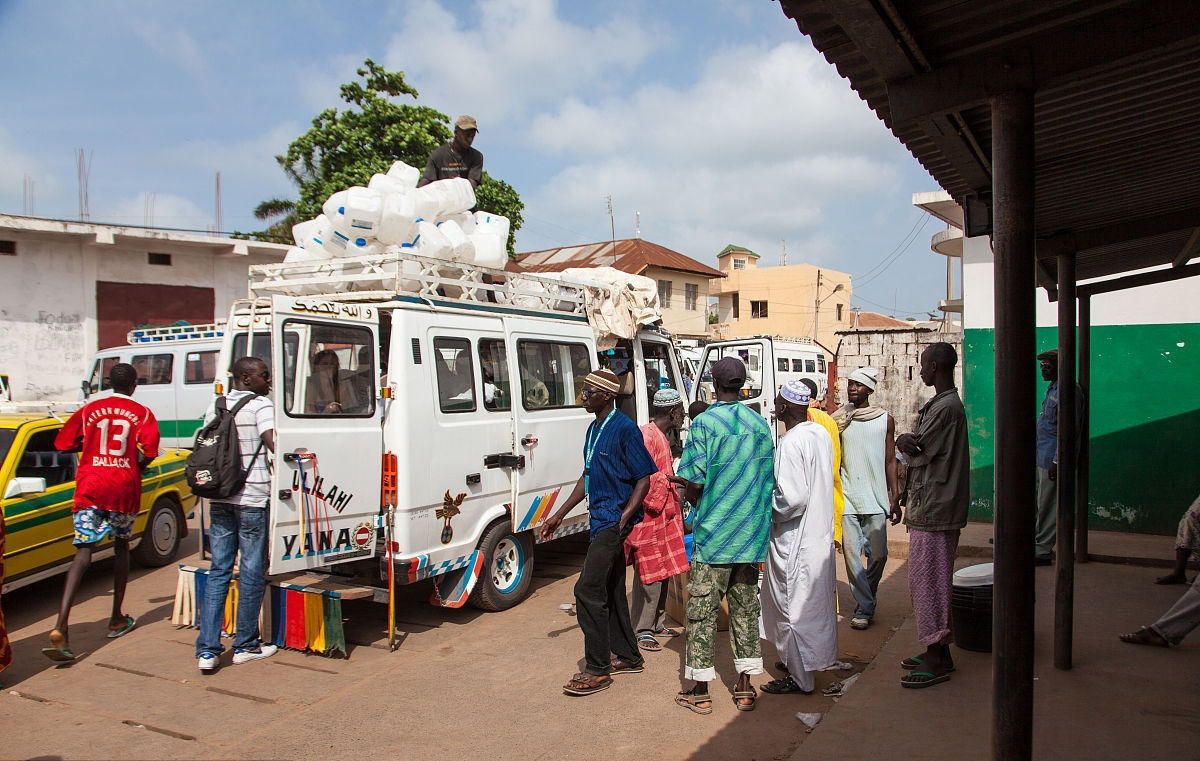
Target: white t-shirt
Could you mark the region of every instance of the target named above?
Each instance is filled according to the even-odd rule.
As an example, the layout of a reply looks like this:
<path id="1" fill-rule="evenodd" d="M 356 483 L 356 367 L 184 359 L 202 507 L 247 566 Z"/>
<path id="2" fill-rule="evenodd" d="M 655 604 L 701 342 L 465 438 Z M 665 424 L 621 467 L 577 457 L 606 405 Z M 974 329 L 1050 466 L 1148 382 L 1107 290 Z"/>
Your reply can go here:
<path id="1" fill-rule="evenodd" d="M 269 467 L 271 452 L 262 441 L 263 433 L 274 430 L 274 405 L 268 397 L 260 396 L 246 404 L 238 413 L 236 418 L 243 469 L 249 468 L 244 488 L 241 492 L 231 497 L 215 501 L 242 506 L 265 507 L 269 504 L 271 477 Z M 231 410 L 242 399 L 252 392 L 235 390 L 226 394 L 226 408 Z M 205 425 L 215 417 L 215 399 L 205 414 Z"/>

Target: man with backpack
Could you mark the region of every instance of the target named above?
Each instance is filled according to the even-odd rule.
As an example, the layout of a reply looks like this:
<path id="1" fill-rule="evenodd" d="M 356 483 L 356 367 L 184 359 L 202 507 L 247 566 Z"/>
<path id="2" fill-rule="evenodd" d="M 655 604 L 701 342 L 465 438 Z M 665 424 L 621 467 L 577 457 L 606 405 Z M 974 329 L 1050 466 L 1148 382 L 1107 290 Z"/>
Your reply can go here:
<path id="1" fill-rule="evenodd" d="M 274 406 L 266 396 L 270 390 L 270 374 L 264 361 L 250 356 L 236 360 L 232 369 L 234 389 L 213 401 L 188 462 L 188 479 L 197 493 L 210 498 L 211 523 L 209 536 L 212 558 L 200 612 L 200 629 L 196 644 L 198 667 L 203 673 L 216 670 L 223 647 L 220 641 L 227 594 L 235 558 L 240 553 L 236 631 L 233 645 L 235 665 L 266 658 L 276 653 L 276 645 L 261 643 L 258 621 L 265 585 L 265 567 L 268 526 L 267 512 L 271 485 L 269 466 L 270 453 L 274 451 Z M 240 458 L 229 457 L 235 440 Z"/>

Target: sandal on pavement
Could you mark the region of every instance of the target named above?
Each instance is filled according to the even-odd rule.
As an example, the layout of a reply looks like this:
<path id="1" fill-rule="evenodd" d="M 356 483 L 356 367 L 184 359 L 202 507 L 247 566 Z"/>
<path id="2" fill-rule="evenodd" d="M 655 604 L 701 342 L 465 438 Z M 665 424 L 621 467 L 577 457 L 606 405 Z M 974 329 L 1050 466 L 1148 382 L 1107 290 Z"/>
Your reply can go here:
<path id="1" fill-rule="evenodd" d="M 611 661 L 611 668 L 610 675 L 613 676 L 620 674 L 635 674 L 644 672 L 644 663 L 633 664 L 620 658 L 613 658 Z"/>
<path id="2" fill-rule="evenodd" d="M 652 633 L 658 636 L 673 637 L 678 637 L 682 635 L 682 630 L 676 628 L 664 627 L 655 631 Z"/>
<path id="3" fill-rule="evenodd" d="M 733 691 L 732 696 L 735 707 L 740 711 L 752 711 L 756 708 L 758 694 L 752 686 L 750 690 L 737 690 Z M 743 703 L 740 701 L 749 699 L 750 703 Z"/>
<path id="4" fill-rule="evenodd" d="M 949 673 L 935 674 L 929 671 L 913 671 L 901 678 L 901 686 L 907 688 L 919 689 L 928 687 L 950 680 Z"/>
<path id="5" fill-rule="evenodd" d="M 851 619 L 850 625 L 852 629 L 859 630 L 866 630 L 871 624 L 871 620 L 863 617 L 855 617 Z"/>
<path id="6" fill-rule="evenodd" d="M 66 644 L 60 647 L 46 647 L 41 649 L 42 654 L 51 660 L 57 662 L 66 662 L 75 661 L 77 657 Z"/>
<path id="7" fill-rule="evenodd" d="M 1161 647 L 1170 647 L 1170 643 L 1163 636 L 1153 629 L 1148 627 L 1143 627 L 1136 632 L 1119 635 L 1119 639 L 1123 642 L 1131 644 L 1156 646 Z"/>
<path id="8" fill-rule="evenodd" d="M 107 638 L 113 639 L 121 637 L 128 633 L 136 626 L 137 620 L 133 617 L 129 615 L 124 616 L 125 621 L 123 627 L 116 629 L 110 629 L 107 634 Z"/>
<path id="9" fill-rule="evenodd" d="M 712 713 L 712 698 L 708 693 L 700 694 L 696 694 L 689 691 L 678 693 L 675 699 L 676 703 L 698 714 L 706 715 Z M 700 706 L 699 703 L 708 703 L 708 706 Z"/>
<path id="10" fill-rule="evenodd" d="M 780 679 L 774 680 L 762 685 L 761 689 L 765 692 L 773 694 L 801 694 L 808 695 L 812 694 L 812 690 L 803 690 L 791 675 Z"/>
<path id="11" fill-rule="evenodd" d="M 586 696 L 606 689 L 612 685 L 612 678 L 606 675 L 599 676 L 585 673 L 577 673 L 572 678 L 563 688 L 564 693 L 577 696 Z"/>
<path id="12" fill-rule="evenodd" d="M 638 648 L 651 652 L 656 652 L 661 651 L 663 647 L 656 637 L 650 634 L 640 634 L 637 639 Z"/>
<path id="13" fill-rule="evenodd" d="M 925 664 L 921 656 L 914 656 L 904 659 L 900 662 L 901 668 L 907 670 L 916 670 Z M 952 663 L 942 670 L 945 673 L 950 673 L 955 671 L 955 667 Z"/>

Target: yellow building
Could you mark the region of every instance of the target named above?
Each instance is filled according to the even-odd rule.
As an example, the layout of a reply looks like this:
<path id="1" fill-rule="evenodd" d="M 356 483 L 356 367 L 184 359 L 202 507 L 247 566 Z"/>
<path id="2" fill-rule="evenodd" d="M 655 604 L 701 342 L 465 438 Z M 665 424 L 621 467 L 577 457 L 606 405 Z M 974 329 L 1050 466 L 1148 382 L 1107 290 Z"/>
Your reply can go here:
<path id="1" fill-rule="evenodd" d="M 850 320 L 849 307 L 852 291 L 850 274 L 806 264 L 760 267 L 760 256 L 752 251 L 730 244 L 718 254 L 718 267 L 726 278 L 712 282 L 712 294 L 717 300 L 717 322 L 711 326 L 713 338 L 719 340 L 755 335 L 776 335 L 814 338 L 831 353 L 837 346 L 836 331 L 847 329 Z"/>
<path id="2" fill-rule="evenodd" d="M 675 251 L 639 238 L 633 238 L 517 254 L 515 267 L 528 272 L 558 272 L 569 268 L 610 266 L 622 271 L 651 278 L 657 282 L 664 328 L 680 338 L 708 338 L 707 314 L 712 284 L 724 277 L 724 273 Z"/>

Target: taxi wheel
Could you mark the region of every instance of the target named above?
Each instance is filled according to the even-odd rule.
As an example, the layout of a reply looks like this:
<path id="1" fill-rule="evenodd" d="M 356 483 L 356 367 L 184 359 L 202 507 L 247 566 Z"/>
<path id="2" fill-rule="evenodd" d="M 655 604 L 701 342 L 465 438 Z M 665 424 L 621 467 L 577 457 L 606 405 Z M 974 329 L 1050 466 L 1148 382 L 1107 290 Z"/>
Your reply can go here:
<path id="1" fill-rule="evenodd" d="M 176 559 L 182 536 L 183 519 L 177 504 L 168 497 L 161 497 L 153 504 L 141 541 L 132 552 L 132 556 L 140 565 L 148 567 L 159 567 L 167 565 Z"/>

